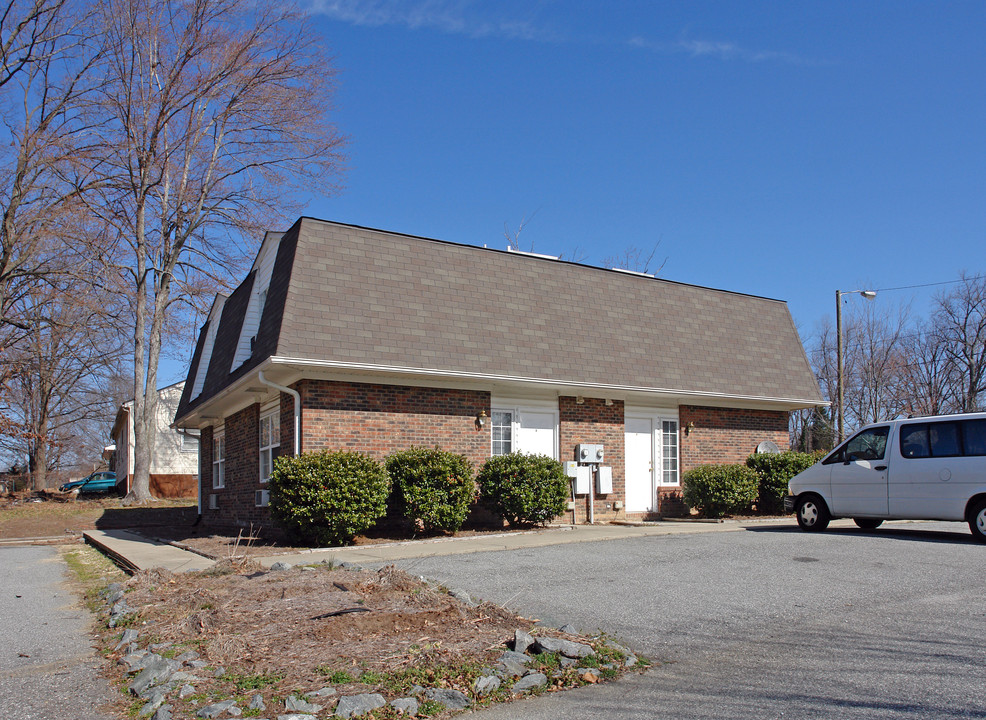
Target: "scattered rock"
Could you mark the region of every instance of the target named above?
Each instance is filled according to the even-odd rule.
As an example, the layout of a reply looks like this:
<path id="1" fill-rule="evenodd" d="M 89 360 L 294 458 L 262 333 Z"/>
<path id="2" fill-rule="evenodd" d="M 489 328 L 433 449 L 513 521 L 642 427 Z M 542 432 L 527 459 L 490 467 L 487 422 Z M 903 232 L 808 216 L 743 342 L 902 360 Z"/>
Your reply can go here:
<path id="1" fill-rule="evenodd" d="M 534 646 L 534 652 L 554 652 L 570 658 L 583 658 L 596 654 L 591 646 L 562 639 L 546 637 L 540 637 L 536 639 Z"/>
<path id="2" fill-rule="evenodd" d="M 580 679 L 585 682 L 592 684 L 594 684 L 598 682 L 600 678 L 599 672 L 595 669 L 587 668 L 578 668 L 576 671 Z"/>
<path id="3" fill-rule="evenodd" d="M 336 694 L 336 689 L 331 687 L 324 687 L 317 690 L 307 692 L 303 695 L 308 698 L 315 697 L 322 697 L 331 696 Z"/>
<path id="4" fill-rule="evenodd" d="M 573 658 L 569 658 L 564 656 L 559 657 L 560 666 L 565 669 L 572 667 L 577 664 L 577 660 Z"/>
<path id="5" fill-rule="evenodd" d="M 184 698 L 195 693 L 195 687 L 189 684 L 184 684 L 179 690 L 179 698 L 183 699 Z"/>
<path id="6" fill-rule="evenodd" d="M 378 708 L 383 707 L 387 704 L 385 699 L 382 695 L 375 693 L 369 693 L 352 696 L 345 696 L 341 697 L 335 709 L 335 714 L 344 718 L 349 718 L 359 716 Z M 279 716 L 278 720 L 283 720 Z"/>
<path id="7" fill-rule="evenodd" d="M 411 697 L 404 698 L 399 698 L 394 700 L 389 703 L 398 713 L 413 717 L 418 714 L 419 704 L 417 700 Z"/>
<path id="8" fill-rule="evenodd" d="M 171 713 L 172 707 L 171 705 L 163 705 L 159 707 L 150 720 L 173 720 L 172 711 Z"/>
<path id="9" fill-rule="evenodd" d="M 542 673 L 535 672 L 524 676 L 513 685 L 511 689 L 512 693 L 521 693 L 528 692 L 536 688 L 544 687 L 547 683 L 547 676 Z"/>
<path id="10" fill-rule="evenodd" d="M 520 653 L 526 653 L 529 647 L 534 644 L 535 640 L 530 634 L 522 630 L 518 629 L 514 632 L 513 651 Z"/>
<path id="11" fill-rule="evenodd" d="M 164 701 L 166 698 L 166 692 L 162 689 L 158 688 L 153 691 L 145 704 L 138 713 L 139 717 L 145 717 L 150 716 L 155 713 L 158 708 L 163 705 Z"/>
<path id="12" fill-rule="evenodd" d="M 199 709 L 196 715 L 200 718 L 215 718 L 225 712 L 230 711 L 236 704 L 236 700 L 227 700 L 215 703 Z M 237 707 L 237 712 L 229 714 L 240 714 Z"/>
<path id="13" fill-rule="evenodd" d="M 175 660 L 184 664 L 190 662 L 199 658 L 199 653 L 190 650 L 177 656 Z"/>
<path id="14" fill-rule="evenodd" d="M 501 687 L 501 681 L 496 675 L 488 675 L 477 678 L 473 685 L 473 689 L 477 696 L 482 697 L 495 691 Z"/>
<path id="15" fill-rule="evenodd" d="M 114 649 L 114 651 L 118 650 L 134 642 L 138 639 L 138 634 L 137 630 L 131 629 L 125 629 L 120 641 Z"/>
<path id="16" fill-rule="evenodd" d="M 565 624 L 559 628 L 558 627 L 559 631 L 571 635 L 578 635 L 579 633 L 575 627 L 570 624 Z"/>
<path id="17" fill-rule="evenodd" d="M 277 716 L 277 720 L 316 720 L 315 716 L 308 714 L 294 713 L 290 713 Z"/>
<path id="18" fill-rule="evenodd" d="M 255 694 L 252 698 L 250 703 L 248 706 L 248 710 L 253 710 L 262 711 L 266 709 L 266 706 L 262 694 Z"/>
<path id="19" fill-rule="evenodd" d="M 449 594 L 456 599 L 465 604 L 471 606 L 476 606 L 477 604 L 466 591 L 458 588 L 449 591 Z"/>
<path id="20" fill-rule="evenodd" d="M 144 667 L 152 655 L 145 650 L 139 650 L 136 652 L 122 656 L 118 662 L 120 664 L 127 665 L 129 673 L 136 672 Z"/>
<path id="21" fill-rule="evenodd" d="M 298 698 L 294 695 L 289 695 L 285 701 L 285 709 L 289 711 L 296 712 L 314 714 L 320 712 L 324 706 L 313 704 Z"/>
<path id="22" fill-rule="evenodd" d="M 358 572 L 364 569 L 361 565 L 353 563 L 346 561 L 340 563 L 338 567 L 344 569 Z"/>
<path id="23" fill-rule="evenodd" d="M 164 642 L 162 643 L 152 644 L 147 647 L 151 652 L 158 653 L 163 650 L 167 649 L 173 646 L 174 642 Z"/>
<path id="24" fill-rule="evenodd" d="M 129 686 L 130 691 L 135 695 L 139 696 L 147 689 L 153 685 L 159 684 L 168 680 L 177 669 L 177 664 L 158 655 L 151 655 L 149 660 L 134 680 Z"/>
<path id="25" fill-rule="evenodd" d="M 194 660 L 188 663 L 192 667 L 196 669 L 200 669 L 208 666 L 208 662 L 201 660 Z"/>
<path id="26" fill-rule="evenodd" d="M 471 703 L 468 697 L 461 692 L 453 689 L 435 688 L 427 688 L 424 693 L 427 698 L 435 702 L 437 702 L 452 710 L 461 710 L 469 707 Z"/>
<path id="27" fill-rule="evenodd" d="M 281 561 L 277 561 L 270 566 L 269 571 L 286 571 L 291 569 L 292 565 L 286 562 Z"/>
<path id="28" fill-rule="evenodd" d="M 219 678 L 225 675 L 226 671 L 225 667 L 219 666 L 214 669 L 213 673 L 213 677 Z"/>

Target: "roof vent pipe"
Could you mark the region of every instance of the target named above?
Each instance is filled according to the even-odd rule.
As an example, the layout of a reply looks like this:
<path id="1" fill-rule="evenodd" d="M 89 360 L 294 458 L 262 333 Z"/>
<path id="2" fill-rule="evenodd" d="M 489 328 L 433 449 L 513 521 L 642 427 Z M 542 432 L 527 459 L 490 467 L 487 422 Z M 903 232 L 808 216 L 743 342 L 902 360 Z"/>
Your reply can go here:
<path id="1" fill-rule="evenodd" d="M 294 455 L 299 456 L 301 452 L 300 445 L 301 400 L 300 395 L 297 391 L 288 387 L 277 384 L 265 378 L 263 371 L 260 371 L 257 376 L 261 383 L 280 391 L 290 394 L 294 400 Z"/>

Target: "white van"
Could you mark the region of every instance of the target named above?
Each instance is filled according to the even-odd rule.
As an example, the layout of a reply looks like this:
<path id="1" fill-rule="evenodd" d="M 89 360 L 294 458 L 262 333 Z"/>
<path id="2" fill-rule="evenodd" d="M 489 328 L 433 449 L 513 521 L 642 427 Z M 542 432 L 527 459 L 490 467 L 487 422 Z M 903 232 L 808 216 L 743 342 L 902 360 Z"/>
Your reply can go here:
<path id="1" fill-rule="evenodd" d="M 805 531 L 823 531 L 832 518 L 852 518 L 860 528 L 874 529 L 886 519 L 913 519 L 967 521 L 974 537 L 981 542 L 986 542 L 986 412 L 896 420 L 872 424 L 863 428 L 820 461 L 791 479 L 785 507 L 796 512 L 798 524 Z"/>

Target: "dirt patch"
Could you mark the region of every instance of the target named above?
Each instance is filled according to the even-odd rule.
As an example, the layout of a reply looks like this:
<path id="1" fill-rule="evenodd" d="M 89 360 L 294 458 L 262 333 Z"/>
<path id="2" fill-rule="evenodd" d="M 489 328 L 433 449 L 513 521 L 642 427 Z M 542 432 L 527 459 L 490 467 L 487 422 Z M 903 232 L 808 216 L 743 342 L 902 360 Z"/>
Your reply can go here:
<path id="1" fill-rule="evenodd" d="M 126 507 L 118 497 L 92 497 L 83 495 L 74 500 L 62 502 L 37 498 L 31 493 L 19 493 L 0 497 L 0 539 L 49 537 L 75 535 L 94 529 L 181 527 L 191 527 L 197 516 L 197 505 L 187 500 L 157 500 L 146 506 Z"/>
<path id="2" fill-rule="evenodd" d="M 535 627 L 535 620 L 519 617 L 494 604 L 469 605 L 450 595 L 445 588 L 421 581 L 391 566 L 378 571 L 345 569 L 322 565 L 272 572 L 247 563 L 220 563 L 215 569 L 200 573 L 173 574 L 158 570 L 139 573 L 126 582 L 125 603 L 138 610 L 125 624 L 138 630 L 140 648 L 152 647 L 172 659 L 192 650 L 204 667 L 192 670 L 194 691 L 181 699 L 176 692 L 167 695 L 175 717 L 192 717 L 206 704 L 234 698 L 244 710 L 256 694 L 262 694 L 268 717 L 284 713 L 286 697 L 331 687 L 336 694 L 310 700 L 331 708 L 338 696 L 377 692 L 390 700 L 415 694 L 415 686 L 460 690 L 477 706 L 511 699 L 507 680 L 501 690 L 482 697 L 473 690 L 476 679 L 490 672 L 518 630 L 595 644 L 602 653 L 579 663 L 597 667 L 595 676 L 562 668 L 559 656 L 540 655 L 529 663 L 531 669 L 544 671 L 551 681 L 542 691 L 553 691 L 618 677 L 624 671 L 622 655 L 605 646 L 603 641 Z M 102 639 L 108 650 L 115 647 L 120 631 L 106 630 Z M 420 716 L 449 715 L 443 708 L 424 704 Z M 126 652 L 126 647 L 109 655 L 115 660 Z M 120 710 L 133 710 L 141 701 Z M 378 717 L 395 716 L 388 710 Z"/>

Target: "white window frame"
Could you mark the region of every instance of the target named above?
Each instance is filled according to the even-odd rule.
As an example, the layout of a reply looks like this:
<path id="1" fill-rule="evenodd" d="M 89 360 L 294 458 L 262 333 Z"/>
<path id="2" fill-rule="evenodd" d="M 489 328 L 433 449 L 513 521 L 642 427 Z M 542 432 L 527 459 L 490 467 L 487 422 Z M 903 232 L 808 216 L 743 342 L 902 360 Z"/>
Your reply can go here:
<path id="1" fill-rule="evenodd" d="M 662 487 L 675 487 L 681 485 L 680 462 L 680 424 L 677 417 L 660 416 L 656 419 L 660 425 L 660 439 L 655 438 L 655 442 L 661 442 L 660 453 L 662 467 L 659 469 L 658 485 Z M 674 451 L 673 468 L 669 467 L 669 459 L 664 451 L 669 447 L 668 441 L 672 436 L 674 440 L 673 447 Z M 674 473 L 674 481 L 666 481 L 666 473 L 670 468 Z M 673 434 L 667 431 L 665 426 L 670 423 L 674 424 Z"/>
<path id="2" fill-rule="evenodd" d="M 552 457 L 557 460 L 559 456 L 559 441 L 560 437 L 559 418 L 559 410 L 557 401 L 522 400 L 499 398 L 494 398 L 491 404 L 491 439 L 490 454 L 494 455 L 492 420 L 495 413 L 511 413 L 511 427 L 510 452 L 518 452 L 517 443 L 521 426 L 521 417 L 524 412 L 539 413 L 552 413 L 554 423 L 554 444 Z"/>
<path id="3" fill-rule="evenodd" d="M 511 409 L 497 408 L 491 408 L 491 456 L 508 454 L 513 451 L 515 442 L 515 426 L 516 411 Z M 507 440 L 500 439 L 500 440 L 495 439 L 495 431 L 497 427 L 502 427 L 508 429 L 510 436 Z M 505 414 L 510 418 L 507 424 L 496 425 L 497 414 Z M 508 443 L 506 451 L 503 451 L 503 442 Z M 496 446 L 499 441 L 500 447 Z"/>
<path id="4" fill-rule="evenodd" d="M 212 485 L 213 489 L 220 489 L 225 488 L 225 465 L 226 461 L 225 452 L 225 435 L 224 430 L 219 430 L 214 432 L 212 442 Z"/>
<path id="5" fill-rule="evenodd" d="M 183 453 L 197 453 L 199 449 L 200 437 L 190 434 L 190 431 L 185 430 L 180 432 L 180 446 L 179 451 Z"/>
<path id="6" fill-rule="evenodd" d="M 264 484 L 268 482 L 273 468 L 273 449 L 280 447 L 280 411 L 279 406 L 261 413 L 259 427 L 259 473 L 260 483 Z M 264 442 L 265 423 L 267 425 L 268 441 L 266 445 Z"/>

